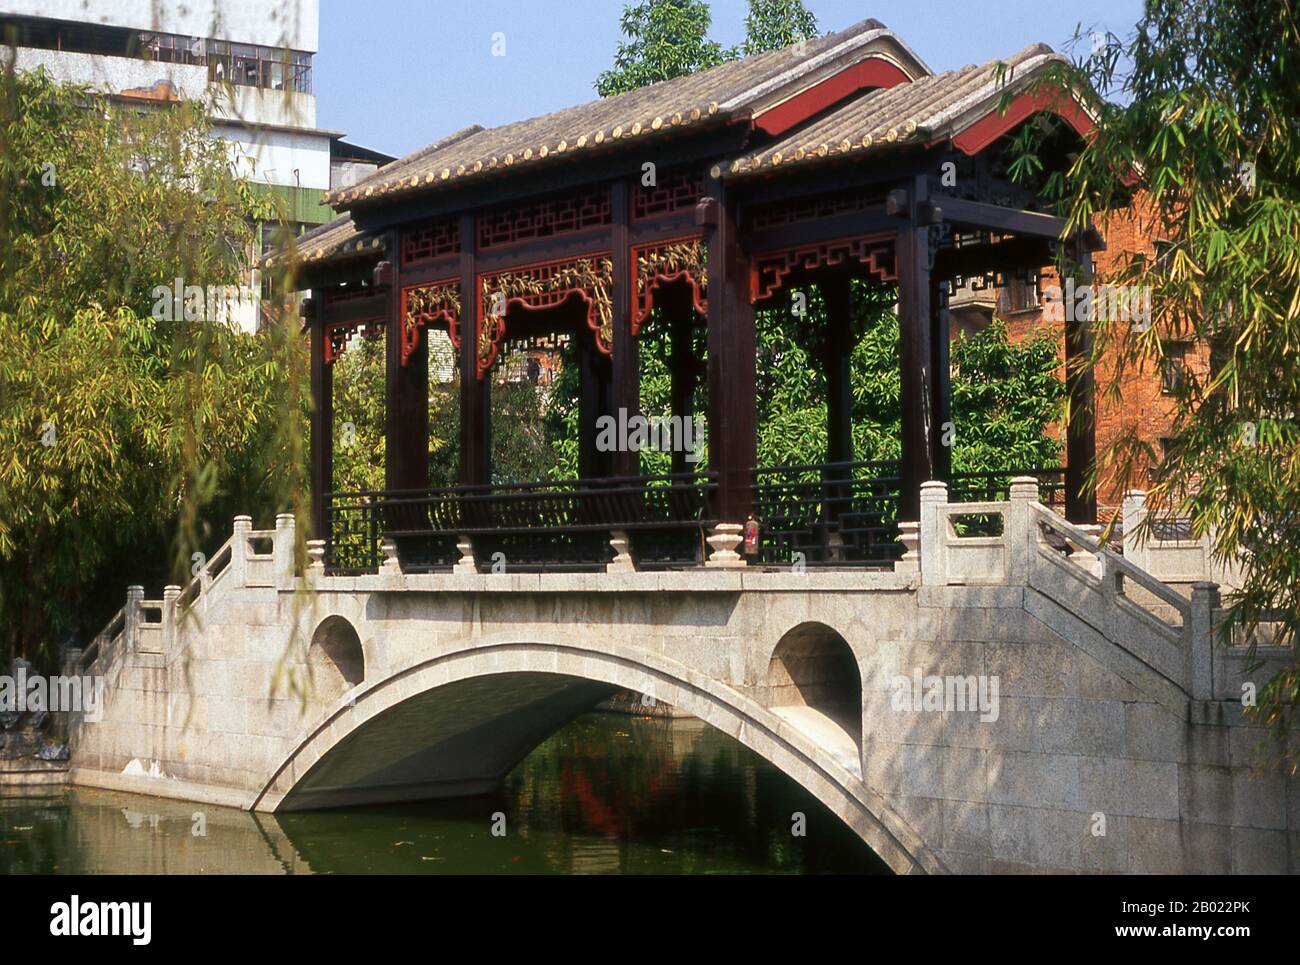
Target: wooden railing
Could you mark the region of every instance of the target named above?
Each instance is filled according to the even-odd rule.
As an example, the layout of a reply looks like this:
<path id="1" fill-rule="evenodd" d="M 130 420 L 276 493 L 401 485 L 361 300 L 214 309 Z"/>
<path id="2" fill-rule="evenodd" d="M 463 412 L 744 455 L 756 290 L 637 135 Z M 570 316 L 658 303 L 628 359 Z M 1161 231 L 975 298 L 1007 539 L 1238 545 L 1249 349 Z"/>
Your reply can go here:
<path id="1" fill-rule="evenodd" d="M 903 554 L 897 536 L 900 483 L 900 463 L 891 461 L 858 461 L 766 468 L 755 471 L 753 488 L 754 514 L 760 528 L 758 562 L 771 565 L 854 566 L 888 566 Z"/>
<path id="2" fill-rule="evenodd" d="M 486 569 L 500 560 L 513 570 L 602 569 L 612 558 L 611 533 L 626 533 L 632 556 L 640 569 L 703 563 L 705 531 L 715 523 L 711 507 L 716 481 L 708 472 L 526 483 L 326 494 L 330 525 L 325 558 L 327 574 L 375 573 L 382 562 L 382 540 L 393 540 L 404 572 L 428 572 L 453 567 L 459 560 L 458 542 L 468 538 L 480 567 Z"/>

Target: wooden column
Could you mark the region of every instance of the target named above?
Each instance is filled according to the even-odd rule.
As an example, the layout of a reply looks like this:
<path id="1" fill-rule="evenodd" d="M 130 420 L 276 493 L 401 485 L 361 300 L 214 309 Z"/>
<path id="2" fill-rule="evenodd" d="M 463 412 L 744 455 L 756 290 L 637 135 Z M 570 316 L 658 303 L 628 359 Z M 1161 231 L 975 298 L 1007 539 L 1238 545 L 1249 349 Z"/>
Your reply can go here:
<path id="1" fill-rule="evenodd" d="M 918 223 L 917 205 L 924 200 L 926 188 L 924 178 L 915 178 L 909 183 L 906 218 L 897 231 L 896 246 L 898 275 L 901 387 L 901 520 L 919 520 L 920 485 L 935 476 L 932 369 L 933 365 L 931 302 L 933 295 L 927 226 Z"/>
<path id="2" fill-rule="evenodd" d="M 474 214 L 466 213 L 459 217 L 460 257 L 460 287 L 461 309 L 459 328 L 461 344 L 459 354 L 460 409 L 459 429 L 460 451 L 459 480 L 462 485 L 487 484 L 490 480 L 490 375 L 480 381 L 477 377 L 477 319 L 481 299 L 476 270 L 476 228 Z"/>
<path id="3" fill-rule="evenodd" d="M 597 418 L 602 412 L 600 378 L 594 340 L 587 331 L 580 331 L 576 337 L 578 342 L 577 350 L 579 363 L 580 394 L 579 403 L 579 477 L 586 479 L 601 475 L 602 454 L 596 450 Z"/>
<path id="4" fill-rule="evenodd" d="M 1088 485 L 1087 477 L 1096 460 L 1094 376 L 1089 360 L 1092 350 L 1092 320 L 1074 318 L 1074 312 L 1067 308 L 1065 324 L 1067 387 L 1069 402 L 1069 417 L 1067 425 L 1065 491 L 1065 508 L 1067 520 L 1074 523 L 1091 524 L 1097 521 L 1096 489 Z M 1075 243 L 1075 253 L 1079 266 L 1076 285 L 1092 284 L 1092 256 L 1080 237 Z"/>
<path id="5" fill-rule="evenodd" d="M 851 294 L 851 277 L 847 274 L 839 274 L 828 278 L 819 285 L 826 305 L 827 323 L 823 360 L 827 391 L 827 462 L 853 461 L 851 359 L 854 346 Z"/>
<path id="6" fill-rule="evenodd" d="M 428 486 L 428 361 L 427 332 L 421 328 L 417 349 L 410 355 L 406 365 L 402 365 L 402 331 L 405 320 L 401 317 L 400 278 L 395 263 L 381 263 L 375 270 L 375 283 L 386 281 L 388 285 L 386 338 L 387 382 L 386 439 L 385 447 L 386 489 L 419 489 Z M 390 235 L 387 249 L 395 259 L 400 249 L 397 233 Z"/>
<path id="7" fill-rule="evenodd" d="M 933 322 L 931 340 L 933 373 L 932 382 L 934 424 L 933 428 L 934 478 L 948 481 L 952 471 L 952 444 L 955 439 L 955 431 L 950 436 L 950 445 L 944 445 L 945 425 L 953 422 L 951 400 L 950 330 L 947 287 L 946 283 L 932 280 L 931 311 Z"/>
<path id="8" fill-rule="evenodd" d="M 325 362 L 324 292 L 313 288 L 308 305 L 310 332 L 312 410 L 310 447 L 311 455 L 312 539 L 329 539 L 329 508 L 324 495 L 333 489 L 332 456 L 333 402 L 332 367 Z"/>
<path id="9" fill-rule="evenodd" d="M 611 208 L 613 221 L 611 232 L 611 256 L 613 260 L 613 278 L 612 297 L 614 342 L 611 364 L 608 410 L 617 420 L 621 408 L 629 418 L 640 411 L 638 343 L 632 334 L 633 294 L 631 290 L 631 274 L 628 225 L 630 213 L 627 181 L 619 179 L 610 185 Z M 608 455 L 609 471 L 616 475 L 636 475 L 640 473 L 639 452 L 618 451 Z"/>
<path id="10" fill-rule="evenodd" d="M 676 310 L 671 320 L 669 336 L 670 348 L 670 393 L 671 415 L 687 420 L 694 418 L 694 394 L 699 363 L 694 354 L 693 346 L 694 312 L 690 306 Z M 673 473 L 683 473 L 694 470 L 695 465 L 687 462 L 687 451 L 675 449 L 671 455 L 671 468 Z"/>
<path id="11" fill-rule="evenodd" d="M 756 461 L 756 405 L 755 314 L 749 298 L 749 260 L 740 242 L 737 206 L 714 169 L 706 174 L 706 196 L 697 208 L 697 221 L 707 229 L 709 290 L 708 305 L 708 346 L 709 402 L 708 438 L 711 470 L 718 472 L 719 492 L 714 510 L 721 521 L 743 523 L 752 511 L 752 476 Z"/>

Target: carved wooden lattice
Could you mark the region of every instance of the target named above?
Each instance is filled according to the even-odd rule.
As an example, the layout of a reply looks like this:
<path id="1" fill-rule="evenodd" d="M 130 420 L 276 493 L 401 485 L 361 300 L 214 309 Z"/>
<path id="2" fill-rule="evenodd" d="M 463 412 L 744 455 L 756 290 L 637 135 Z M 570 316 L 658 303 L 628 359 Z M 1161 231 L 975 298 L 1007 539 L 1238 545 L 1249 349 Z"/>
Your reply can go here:
<path id="1" fill-rule="evenodd" d="M 693 167 L 664 172 L 663 176 L 656 178 L 656 184 L 650 188 L 637 182 L 632 197 L 632 219 L 638 220 L 669 215 L 694 208 L 704 191 L 703 170 Z"/>
<path id="2" fill-rule="evenodd" d="M 691 287 L 694 307 L 702 315 L 707 314 L 707 246 L 700 237 L 668 241 L 634 248 L 632 252 L 632 277 L 634 301 L 631 331 L 633 335 L 639 334 L 642 324 L 653 306 L 655 292 L 661 284 L 685 279 Z"/>
<path id="3" fill-rule="evenodd" d="M 532 311 L 558 306 L 576 291 L 587 304 L 587 323 L 595 335 L 598 349 L 605 354 L 613 354 L 613 313 L 611 291 L 613 280 L 613 261 L 607 253 L 547 263 L 481 276 L 479 280 L 480 296 L 478 310 L 477 373 L 480 380 L 494 363 L 506 330 L 506 315 L 511 305 L 517 304 Z"/>
<path id="4" fill-rule="evenodd" d="M 359 329 L 364 338 L 377 338 L 383 336 L 386 325 L 384 318 L 373 318 L 351 321 L 330 322 L 326 324 L 323 345 L 324 362 L 331 365 L 344 351 L 348 342 Z"/>
<path id="5" fill-rule="evenodd" d="M 451 344 L 459 349 L 459 320 L 461 309 L 460 285 L 458 280 L 453 279 L 402 289 L 402 332 L 401 363 L 404 367 L 419 345 L 420 329 L 438 322 L 446 323 Z"/>
<path id="6" fill-rule="evenodd" d="M 459 225 L 456 218 L 444 218 L 416 228 L 409 229 L 402 231 L 401 257 L 403 266 L 427 261 L 440 256 L 460 253 Z"/>
<path id="7" fill-rule="evenodd" d="M 478 248 L 484 249 L 567 234 L 589 228 L 611 224 L 610 192 L 604 188 L 595 188 L 568 195 L 496 208 L 481 215 L 477 220 Z"/>
<path id="8" fill-rule="evenodd" d="M 750 301 L 755 303 L 765 300 L 781 287 L 785 278 L 794 271 L 836 267 L 855 263 L 861 265 L 881 281 L 895 281 L 897 277 L 894 237 L 892 233 L 819 243 L 757 256 L 752 263 L 750 283 Z"/>

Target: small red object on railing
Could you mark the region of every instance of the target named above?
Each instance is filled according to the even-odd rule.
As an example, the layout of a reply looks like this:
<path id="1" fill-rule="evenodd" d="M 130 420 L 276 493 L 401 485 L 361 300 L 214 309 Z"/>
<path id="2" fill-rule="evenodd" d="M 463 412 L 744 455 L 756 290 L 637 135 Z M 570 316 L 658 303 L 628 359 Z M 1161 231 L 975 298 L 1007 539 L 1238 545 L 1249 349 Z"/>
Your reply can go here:
<path id="1" fill-rule="evenodd" d="M 752 555 L 758 552 L 758 546 L 760 527 L 756 519 L 751 515 L 743 526 L 743 537 L 742 552 L 747 555 Z"/>

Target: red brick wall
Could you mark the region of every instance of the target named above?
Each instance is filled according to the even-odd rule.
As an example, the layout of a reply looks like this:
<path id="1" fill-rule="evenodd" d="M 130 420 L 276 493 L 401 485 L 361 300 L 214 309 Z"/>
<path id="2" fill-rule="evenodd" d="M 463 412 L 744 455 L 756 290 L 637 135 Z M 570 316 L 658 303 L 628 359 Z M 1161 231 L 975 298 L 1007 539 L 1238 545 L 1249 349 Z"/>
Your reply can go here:
<path id="1" fill-rule="evenodd" d="M 1162 393 L 1162 375 L 1159 366 L 1149 362 L 1136 370 L 1130 365 L 1117 383 L 1116 366 L 1104 357 L 1095 372 L 1097 408 L 1097 451 L 1102 470 L 1098 488 L 1099 511 L 1104 518 L 1120 506 L 1124 489 L 1141 488 L 1147 483 L 1144 470 L 1136 478 L 1120 479 L 1117 465 L 1109 464 L 1105 454 L 1119 438 L 1128 435 L 1150 446 L 1156 459 L 1162 455 L 1161 440 L 1170 434 L 1174 404 L 1171 397 Z M 1126 253 L 1154 253 L 1154 241 L 1158 236 L 1147 206 L 1140 199 L 1133 208 L 1114 213 L 1098 225 L 1107 243 L 1107 249 L 1093 254 L 1097 284 L 1104 284 L 1121 263 Z M 1018 342 L 1045 328 L 1053 331 L 1058 343 L 1058 356 L 1064 361 L 1064 331 L 1062 323 L 1044 320 L 1042 311 L 999 312 L 1006 321 L 1011 339 Z M 1185 366 L 1200 376 L 1209 371 L 1209 347 L 1197 344 L 1186 348 Z M 1043 271 L 1042 286 L 1060 284 L 1053 270 Z M 1065 378 L 1064 363 L 1059 376 Z"/>

